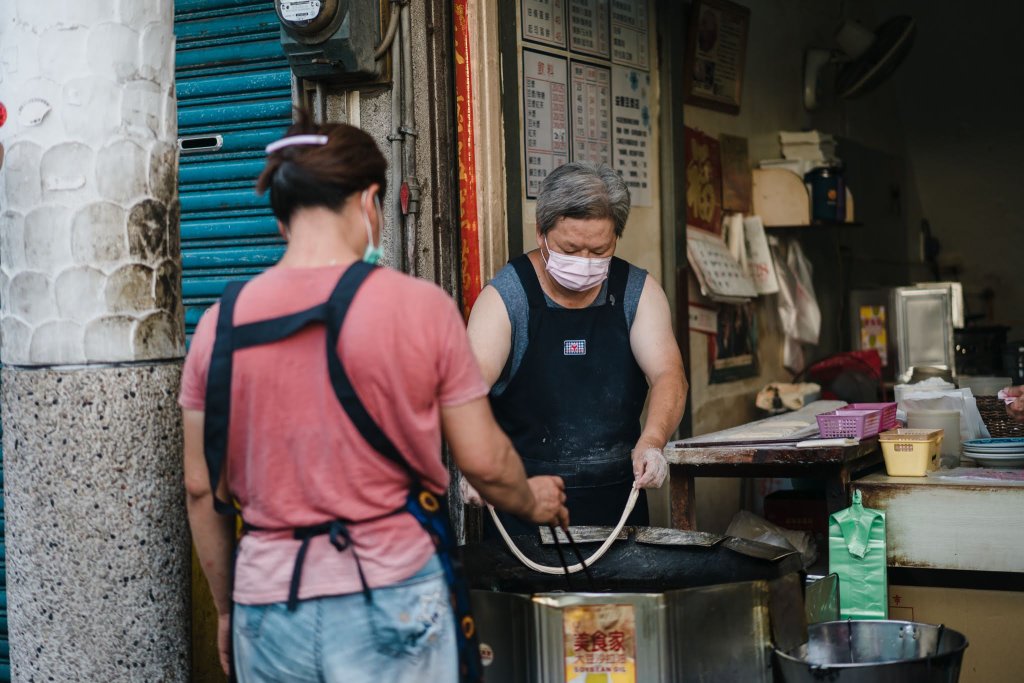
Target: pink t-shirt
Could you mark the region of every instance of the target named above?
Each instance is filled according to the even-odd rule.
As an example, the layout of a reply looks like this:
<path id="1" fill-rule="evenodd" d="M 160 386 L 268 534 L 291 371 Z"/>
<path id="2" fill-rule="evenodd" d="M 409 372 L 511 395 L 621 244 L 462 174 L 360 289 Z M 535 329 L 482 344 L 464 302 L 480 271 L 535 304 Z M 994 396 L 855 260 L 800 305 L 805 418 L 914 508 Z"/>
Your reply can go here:
<path id="1" fill-rule="evenodd" d="M 239 501 L 245 521 L 260 528 L 285 529 L 316 524 L 338 518 L 369 519 L 403 506 L 409 489 L 408 475 L 364 441 L 337 401 L 328 375 L 324 326 L 314 325 L 278 343 L 235 351 L 226 479 L 231 495 Z M 337 345 L 344 366 L 368 412 L 434 492 L 444 492 L 449 476 L 441 458 L 440 407 L 462 405 L 488 393 L 472 354 L 462 319 L 453 300 L 432 284 L 382 267 L 370 275 L 356 294 Z M 401 514 L 349 527 L 370 587 L 386 585 L 408 578 L 427 561 L 434 549 L 431 540 L 411 515 Z M 303 269 L 272 268 L 252 280 L 241 292 L 235 310 L 235 325 L 291 314 L 326 301 L 346 266 Z M 234 600 L 245 605 L 286 601 L 299 542 L 287 532 L 246 534 L 240 544 L 234 587 Z M 299 595 L 301 599 L 358 592 L 362 589 L 351 551 L 338 552 L 325 534 L 312 539 L 305 562 Z M 184 367 L 180 403 L 185 409 L 202 411 L 219 306 L 213 306 L 198 323 Z"/>

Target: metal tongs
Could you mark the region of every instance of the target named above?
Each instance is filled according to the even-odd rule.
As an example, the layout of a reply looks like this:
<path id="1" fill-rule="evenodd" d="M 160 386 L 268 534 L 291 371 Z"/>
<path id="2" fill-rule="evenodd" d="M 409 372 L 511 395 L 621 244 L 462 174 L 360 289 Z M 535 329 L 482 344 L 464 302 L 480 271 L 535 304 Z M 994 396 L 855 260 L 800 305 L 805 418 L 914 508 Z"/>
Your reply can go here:
<path id="1" fill-rule="evenodd" d="M 569 530 L 568 526 L 560 527 L 564 532 L 570 546 L 578 562 L 580 563 L 587 578 L 591 593 L 596 591 L 593 578 L 583 557 Z M 553 541 L 561 564 L 565 572 L 565 578 L 567 590 L 572 591 L 569 567 L 557 534 L 557 529 L 554 524 L 548 525 L 551 532 Z"/>

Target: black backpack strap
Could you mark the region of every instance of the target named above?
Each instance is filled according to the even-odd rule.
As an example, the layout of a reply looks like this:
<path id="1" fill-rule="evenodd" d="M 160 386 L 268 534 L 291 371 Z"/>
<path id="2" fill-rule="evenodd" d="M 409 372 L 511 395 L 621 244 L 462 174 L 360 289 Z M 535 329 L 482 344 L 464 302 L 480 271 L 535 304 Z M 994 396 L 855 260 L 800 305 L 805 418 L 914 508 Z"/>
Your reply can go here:
<path id="1" fill-rule="evenodd" d="M 329 313 L 327 328 L 327 354 L 330 377 L 336 395 L 346 413 L 365 440 L 377 451 L 403 468 L 412 481 L 411 489 L 406 508 L 429 534 L 434 542 L 450 590 L 457 630 L 457 648 L 460 666 L 460 681 L 467 683 L 478 683 L 483 680 L 475 623 L 470 612 L 469 590 L 463 574 L 456 540 L 450 524 L 444 499 L 422 488 L 418 474 L 370 415 L 356 393 L 341 361 L 338 346 L 341 329 L 356 292 L 373 270 L 373 266 L 360 262 L 350 267 L 339 281 L 328 303 Z M 334 545 L 340 550 L 352 546 L 351 537 L 345 537 L 345 546 Z M 297 588 L 300 578 L 293 578 L 293 596 L 297 601 Z M 364 581 L 364 593 L 369 601 L 369 591 Z"/>
<path id="2" fill-rule="evenodd" d="M 341 361 L 338 344 L 342 327 L 355 295 L 359 288 L 376 267 L 361 261 L 350 266 L 342 276 L 328 300 L 327 341 L 326 353 L 330 378 L 335 393 L 345 412 L 361 435 L 375 450 L 403 468 L 413 481 L 419 481 L 420 477 L 393 443 L 373 419 L 358 396 Z"/>
<path id="3" fill-rule="evenodd" d="M 510 263 L 517 275 L 526 294 L 528 306 L 527 337 L 528 344 L 533 340 L 540 324 L 541 314 L 548 306 L 546 298 L 531 260 L 526 253 L 513 259 Z M 512 354 L 510 353 L 506 363 L 506 371 L 511 372 Z M 503 376 L 507 376 L 503 369 Z"/>
<path id="4" fill-rule="evenodd" d="M 245 324 L 234 327 L 233 336 L 233 345 L 235 350 L 256 346 L 269 344 L 280 341 L 297 333 L 307 326 L 313 324 L 327 322 L 327 304 L 324 303 L 290 315 Z"/>
<path id="5" fill-rule="evenodd" d="M 613 257 L 610 265 L 608 281 L 607 298 L 608 304 L 612 306 L 624 307 L 626 287 L 627 288 L 630 267 L 628 262 L 617 257 Z"/>
<path id="6" fill-rule="evenodd" d="M 215 339 L 208 372 L 204 421 L 204 449 L 215 511 L 224 514 L 237 515 L 236 507 L 216 497 L 227 453 L 231 399 L 232 370 L 234 346 L 233 333 L 234 329 L 233 322 L 235 305 L 244 282 L 228 282 L 221 299 Z"/>
<path id="7" fill-rule="evenodd" d="M 547 306 L 546 300 L 534 267 L 532 262 L 526 253 L 510 261 L 509 265 L 513 267 L 525 291 L 530 308 L 543 308 Z"/>

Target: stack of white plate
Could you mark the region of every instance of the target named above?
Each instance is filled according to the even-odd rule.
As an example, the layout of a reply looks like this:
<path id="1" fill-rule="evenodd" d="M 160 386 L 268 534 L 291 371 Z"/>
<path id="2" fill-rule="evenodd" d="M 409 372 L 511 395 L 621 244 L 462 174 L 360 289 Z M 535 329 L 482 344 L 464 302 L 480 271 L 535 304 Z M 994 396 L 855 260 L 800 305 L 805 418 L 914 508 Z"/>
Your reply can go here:
<path id="1" fill-rule="evenodd" d="M 963 455 L 976 461 L 980 466 L 1000 468 L 1017 468 L 1024 467 L 1024 438 L 990 438 L 988 439 L 977 439 L 966 441 L 963 445 Z"/>

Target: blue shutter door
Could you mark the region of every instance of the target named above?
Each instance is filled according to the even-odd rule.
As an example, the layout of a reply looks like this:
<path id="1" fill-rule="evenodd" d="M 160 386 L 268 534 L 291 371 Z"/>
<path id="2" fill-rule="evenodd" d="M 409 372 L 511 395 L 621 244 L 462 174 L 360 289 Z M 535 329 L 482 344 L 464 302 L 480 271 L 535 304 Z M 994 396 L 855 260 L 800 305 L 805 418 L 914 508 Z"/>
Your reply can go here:
<path id="1" fill-rule="evenodd" d="M 253 185 L 264 164 L 264 146 L 281 136 L 291 122 L 291 80 L 287 62 L 279 42 L 279 25 L 272 0 L 175 0 L 176 67 L 179 139 L 179 188 L 181 207 L 182 287 L 187 333 L 190 337 L 204 310 L 220 296 L 227 281 L 250 278 L 279 260 L 284 248 L 266 198 L 256 197 Z M 196 683 L 224 682 L 216 650 L 217 619 L 205 579 L 193 553 L 192 612 L 193 661 L 190 680 Z"/>
<path id="2" fill-rule="evenodd" d="M 278 260 L 284 249 L 266 198 L 257 197 L 252 187 L 264 165 L 264 146 L 281 136 L 291 122 L 291 76 L 279 40 L 279 25 L 272 0 L 177 0 L 175 5 L 176 73 L 180 157 L 179 170 L 183 282 L 186 328 L 190 336 L 203 311 L 219 297 L 227 280 L 250 278 Z"/>

